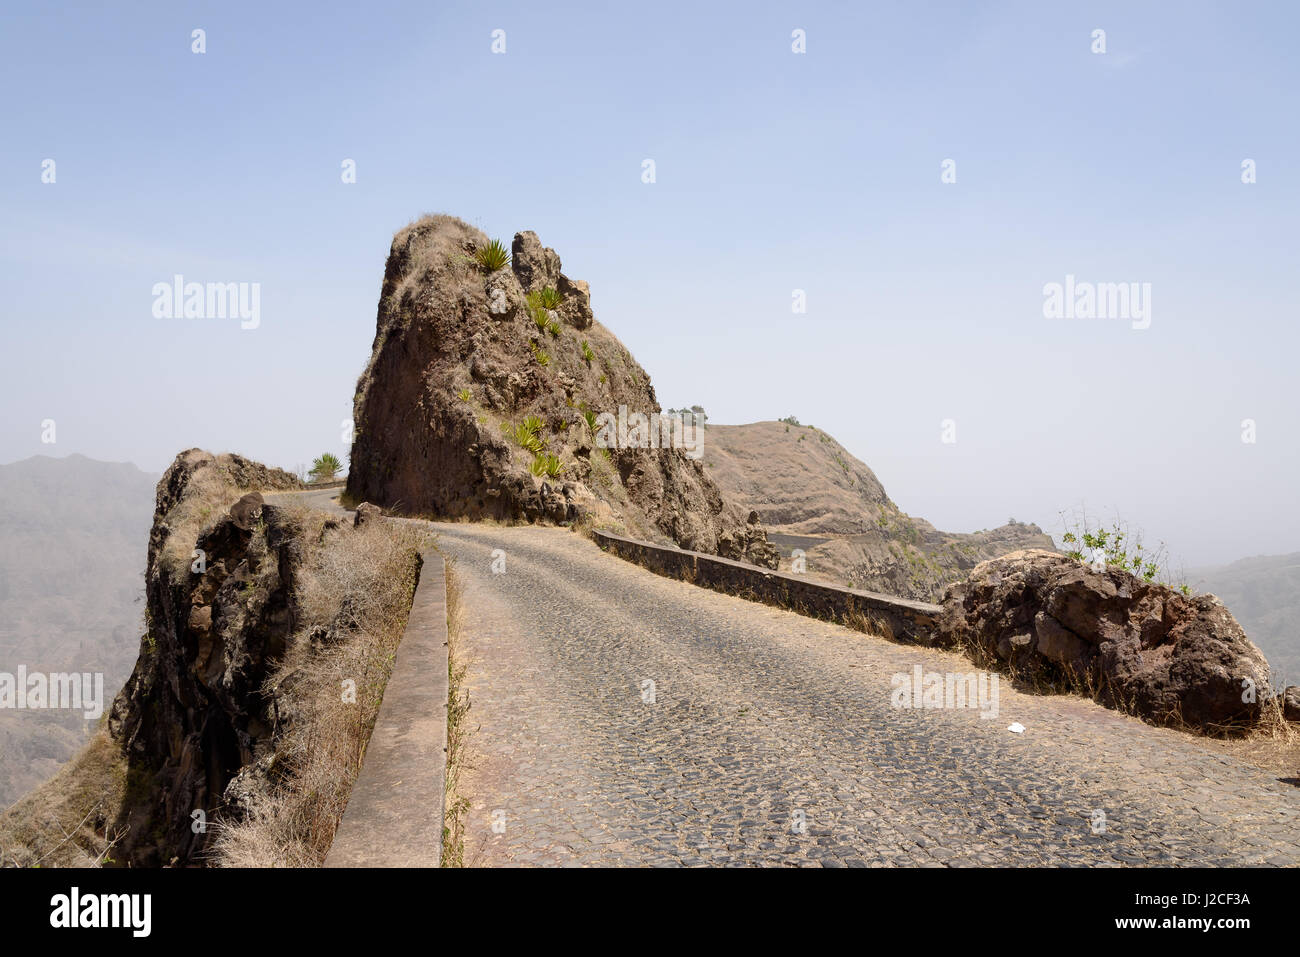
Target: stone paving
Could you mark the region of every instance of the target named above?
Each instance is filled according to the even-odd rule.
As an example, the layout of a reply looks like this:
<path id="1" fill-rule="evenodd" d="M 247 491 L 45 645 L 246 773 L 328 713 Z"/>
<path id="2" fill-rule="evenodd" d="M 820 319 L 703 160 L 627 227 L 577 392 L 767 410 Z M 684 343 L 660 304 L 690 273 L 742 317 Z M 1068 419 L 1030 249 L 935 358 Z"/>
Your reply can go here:
<path id="1" fill-rule="evenodd" d="M 1001 681 L 998 719 L 983 720 L 974 709 L 895 709 L 891 677 L 920 665 L 925 672 L 971 672 L 972 663 L 954 654 L 906 646 L 662 577 L 602 552 L 594 543 L 564 529 L 431 523 L 463 589 L 464 649 L 475 733 L 460 792 L 473 804 L 466 826 L 466 864 L 481 866 L 983 866 L 1300 865 L 1300 790 L 1250 765 L 1211 750 L 1191 735 L 1150 726 L 1076 697 L 1024 695 Z M 268 496 L 337 511 L 326 491 Z M 492 574 L 493 549 L 505 551 L 505 573 Z M 653 702 L 642 689 L 645 680 L 654 681 Z"/>
<path id="2" fill-rule="evenodd" d="M 1210 750 L 1187 734 L 1154 728 L 1077 698 L 1025 695 L 1000 682 L 1000 716 L 988 721 L 969 709 L 907 709 L 891 707 L 892 676 L 920 665 L 928 672 L 971 672 L 970 661 L 947 653 L 910 647 L 663 578 L 603 553 L 590 541 L 562 529 L 436 523 L 439 543 L 463 585 L 473 752 L 460 792 L 473 803 L 467 825 L 467 865 L 676 866 L 1299 865 L 1300 792 L 1272 775 Z M 492 551 L 505 550 L 505 573 L 492 574 Z M 1014 720 L 1027 728 L 1022 735 L 1006 730 Z"/>

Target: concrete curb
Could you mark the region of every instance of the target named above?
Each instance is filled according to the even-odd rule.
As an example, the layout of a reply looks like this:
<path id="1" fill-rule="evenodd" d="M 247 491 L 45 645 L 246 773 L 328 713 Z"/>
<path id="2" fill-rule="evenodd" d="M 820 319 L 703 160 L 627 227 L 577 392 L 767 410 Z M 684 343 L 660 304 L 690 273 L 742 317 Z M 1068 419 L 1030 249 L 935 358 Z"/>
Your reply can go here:
<path id="1" fill-rule="evenodd" d="M 807 616 L 845 623 L 860 615 L 898 640 L 928 643 L 942 610 L 941 606 L 862 590 L 846 588 L 713 555 L 657 545 L 594 529 L 592 534 L 600 548 L 666 577 L 679 579 L 729 594 L 778 606 Z"/>
<path id="2" fill-rule="evenodd" d="M 324 863 L 324 867 L 436 867 L 440 866 L 445 809 L 445 786 L 449 681 L 445 559 L 432 548 L 422 555 L 423 564 L 408 619 L 358 777 Z"/>

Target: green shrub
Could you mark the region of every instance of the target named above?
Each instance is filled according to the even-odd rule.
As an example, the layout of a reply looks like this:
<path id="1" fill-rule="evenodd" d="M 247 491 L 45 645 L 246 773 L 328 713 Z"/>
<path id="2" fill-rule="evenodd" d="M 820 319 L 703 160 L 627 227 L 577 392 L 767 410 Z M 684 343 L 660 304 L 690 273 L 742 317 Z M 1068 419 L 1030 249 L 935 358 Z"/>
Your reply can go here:
<path id="1" fill-rule="evenodd" d="M 583 340 L 581 344 L 581 351 L 582 357 L 588 364 L 596 358 L 594 351 L 590 347 L 587 341 Z"/>
<path id="2" fill-rule="evenodd" d="M 554 287 L 544 287 L 538 295 L 538 299 L 544 309 L 551 310 L 557 309 L 560 305 L 563 297 Z"/>
<path id="3" fill-rule="evenodd" d="M 471 398 L 471 392 L 469 388 L 460 389 L 457 394 L 461 401 L 465 402 L 469 402 Z"/>
<path id="4" fill-rule="evenodd" d="M 1130 531 L 1128 524 L 1116 518 L 1108 528 L 1098 524 L 1095 528 L 1084 511 L 1079 517 L 1061 515 L 1065 529 L 1062 540 L 1067 556 L 1090 565 L 1102 564 L 1126 571 L 1148 582 L 1153 582 L 1175 588 L 1186 595 L 1191 593 L 1190 587 L 1181 576 L 1176 577 L 1169 571 L 1167 550 L 1163 541 L 1154 549 L 1149 549 L 1144 545 L 1141 531 Z"/>

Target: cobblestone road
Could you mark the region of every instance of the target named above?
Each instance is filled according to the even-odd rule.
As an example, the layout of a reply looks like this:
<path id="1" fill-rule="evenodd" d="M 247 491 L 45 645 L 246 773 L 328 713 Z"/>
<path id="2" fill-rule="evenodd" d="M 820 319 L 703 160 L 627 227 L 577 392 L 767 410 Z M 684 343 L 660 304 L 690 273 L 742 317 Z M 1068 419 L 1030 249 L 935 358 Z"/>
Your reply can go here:
<path id="1" fill-rule="evenodd" d="M 1077 698 L 1024 695 L 1001 683 L 999 718 L 984 721 L 975 710 L 893 708 L 891 677 L 920 665 L 927 672 L 970 672 L 972 663 L 957 655 L 905 646 L 661 577 L 601 552 L 592 542 L 563 529 L 434 523 L 440 546 L 463 586 L 465 658 L 469 665 L 473 763 L 460 788 L 472 805 L 467 824 L 467 865 L 1108 866 L 1139 865 L 1300 865 L 1300 790 L 1263 771 L 1209 749 L 1192 736 L 1149 726 Z M 505 550 L 505 573 L 492 574 L 492 551 Z M 643 700 L 642 681 L 654 681 L 654 702 Z M 1105 831 L 1093 833 L 1096 811 L 1105 813 Z M 1027 728 L 1021 735 L 1006 730 L 1013 721 Z"/>
<path id="2" fill-rule="evenodd" d="M 561 529 L 438 524 L 439 544 L 463 582 L 474 764 L 461 791 L 473 803 L 467 827 L 466 863 L 481 865 L 795 865 L 799 866 L 976 865 L 1300 864 L 1300 791 L 1251 766 L 1212 752 L 1187 735 L 1154 728 L 1075 698 L 1026 696 L 1002 682 L 999 719 L 985 721 L 976 711 L 891 708 L 891 676 L 921 664 L 926 671 L 969 672 L 973 666 L 958 656 L 904 646 L 660 577 L 601 552 L 593 543 Z M 505 574 L 491 573 L 491 551 L 505 550 Z M 1105 812 L 1105 833 L 1093 834 L 1093 813 Z M 654 702 L 644 700 L 642 681 L 654 681 Z M 1006 730 L 1013 720 L 1027 727 L 1022 735 Z"/>

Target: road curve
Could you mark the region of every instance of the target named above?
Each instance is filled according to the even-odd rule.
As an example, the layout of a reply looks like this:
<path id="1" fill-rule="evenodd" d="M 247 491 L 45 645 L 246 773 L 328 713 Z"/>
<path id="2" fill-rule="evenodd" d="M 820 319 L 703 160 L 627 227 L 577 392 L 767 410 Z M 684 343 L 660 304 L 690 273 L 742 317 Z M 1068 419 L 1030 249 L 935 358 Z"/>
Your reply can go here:
<path id="1" fill-rule="evenodd" d="M 890 704 L 895 673 L 973 671 L 970 661 L 954 654 L 898 645 L 795 614 L 663 578 L 610 556 L 579 535 L 557 528 L 430 523 L 463 588 L 465 657 L 475 733 L 461 791 L 472 803 L 466 830 L 467 865 L 783 865 L 812 866 L 965 865 L 1300 865 L 1300 818 L 1296 788 L 1180 733 L 1148 726 L 1076 697 L 1024 695 L 1001 683 L 998 719 L 983 720 L 974 709 L 897 709 Z M 330 493 L 306 493 L 301 499 L 324 505 Z M 504 572 L 492 572 L 495 549 L 504 552 Z"/>

